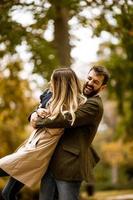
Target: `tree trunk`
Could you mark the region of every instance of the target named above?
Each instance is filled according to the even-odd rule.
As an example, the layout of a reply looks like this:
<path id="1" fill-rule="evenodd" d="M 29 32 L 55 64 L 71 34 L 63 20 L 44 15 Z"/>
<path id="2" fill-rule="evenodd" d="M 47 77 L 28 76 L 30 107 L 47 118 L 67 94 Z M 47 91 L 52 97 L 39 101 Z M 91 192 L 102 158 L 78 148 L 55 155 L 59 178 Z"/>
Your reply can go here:
<path id="1" fill-rule="evenodd" d="M 70 50 L 71 52 L 70 39 L 69 35 L 68 16 L 68 10 L 65 8 L 58 6 L 60 5 L 55 5 L 56 15 L 54 22 L 54 39 L 55 47 L 57 51 L 58 56 L 61 66 L 65 67 L 63 66 L 69 67 L 71 63 Z"/>
<path id="2" fill-rule="evenodd" d="M 129 143 L 132 139 L 133 127 L 133 120 L 132 122 L 133 118 L 133 111 L 132 113 L 133 109 L 133 103 L 132 98 L 133 94 L 132 91 L 130 97 L 131 95 L 131 97 L 128 103 L 129 103 L 130 106 L 129 107 L 130 110 L 128 112 L 128 116 L 131 116 L 128 118 L 128 122 L 127 120 L 125 124 L 126 130 L 126 134 L 124 139 L 126 143 L 127 142 L 129 141 Z"/>
<path id="3" fill-rule="evenodd" d="M 118 182 L 118 165 L 116 164 L 117 165 L 113 165 L 112 168 L 112 183 L 115 184 Z"/>

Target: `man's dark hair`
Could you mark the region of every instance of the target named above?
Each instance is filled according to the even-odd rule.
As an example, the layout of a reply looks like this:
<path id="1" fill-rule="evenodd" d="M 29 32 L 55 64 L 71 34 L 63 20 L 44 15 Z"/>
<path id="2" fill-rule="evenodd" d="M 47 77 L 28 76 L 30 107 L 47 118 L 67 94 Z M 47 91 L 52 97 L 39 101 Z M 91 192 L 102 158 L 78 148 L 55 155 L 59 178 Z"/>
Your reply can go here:
<path id="1" fill-rule="evenodd" d="M 93 66 L 90 70 L 89 72 L 93 70 L 94 70 L 97 75 L 103 75 L 104 77 L 102 85 L 105 85 L 108 81 L 110 77 L 110 75 L 108 71 L 105 67 L 101 66 Z"/>

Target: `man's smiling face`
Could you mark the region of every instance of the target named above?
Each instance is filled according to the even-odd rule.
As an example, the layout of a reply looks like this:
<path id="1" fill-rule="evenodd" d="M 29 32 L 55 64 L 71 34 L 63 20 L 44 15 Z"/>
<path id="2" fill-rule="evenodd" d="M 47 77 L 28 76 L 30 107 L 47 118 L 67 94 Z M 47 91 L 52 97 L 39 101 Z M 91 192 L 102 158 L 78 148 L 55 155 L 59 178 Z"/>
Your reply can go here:
<path id="1" fill-rule="evenodd" d="M 97 75 L 95 71 L 93 70 L 91 70 L 88 75 L 87 80 L 83 88 L 83 94 L 88 97 L 94 96 L 95 95 L 104 88 L 104 85 L 101 84 L 103 84 L 104 76 L 102 75 Z"/>

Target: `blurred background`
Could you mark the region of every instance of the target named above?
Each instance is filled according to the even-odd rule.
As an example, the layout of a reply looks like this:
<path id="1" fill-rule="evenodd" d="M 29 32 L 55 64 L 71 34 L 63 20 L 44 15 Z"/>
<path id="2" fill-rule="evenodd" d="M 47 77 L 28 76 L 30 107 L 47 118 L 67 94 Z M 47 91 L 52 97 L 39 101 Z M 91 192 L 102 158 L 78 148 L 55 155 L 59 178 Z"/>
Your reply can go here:
<path id="1" fill-rule="evenodd" d="M 107 89 L 102 95 L 104 106 L 104 116 L 99 128 L 98 133 L 93 144 L 101 158 L 100 162 L 95 169 L 95 175 L 96 183 L 94 187 L 95 191 L 93 197 L 89 197 L 88 190 L 88 186 L 84 182 L 81 188 L 81 199 L 85 200 L 92 199 L 102 200 L 129 199 L 133 199 L 133 0 L 60 0 L 1 0 L 0 3 L 0 147 L 0 157 L 13 152 L 30 133 L 30 128 L 28 120 L 29 114 L 35 109 L 39 102 L 39 97 L 46 87 L 52 72 L 55 68 L 64 66 L 71 67 L 82 81 L 85 79 L 90 68 L 94 64 L 107 66 L 111 74 L 111 80 Z M 26 188 L 20 193 L 20 199 L 25 200 L 38 200 L 38 187 L 33 191 Z M 0 178 L 0 189 L 4 186 L 6 179 Z"/>

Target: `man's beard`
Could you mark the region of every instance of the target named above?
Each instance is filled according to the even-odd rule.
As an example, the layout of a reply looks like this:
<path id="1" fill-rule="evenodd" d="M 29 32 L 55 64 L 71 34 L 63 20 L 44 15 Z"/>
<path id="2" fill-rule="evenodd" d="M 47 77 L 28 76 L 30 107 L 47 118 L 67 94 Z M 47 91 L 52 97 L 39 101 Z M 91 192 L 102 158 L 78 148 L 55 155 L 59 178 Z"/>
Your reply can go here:
<path id="1" fill-rule="evenodd" d="M 83 89 L 83 92 L 84 96 L 88 97 L 86 98 L 92 97 L 97 94 L 99 94 L 97 93 L 101 90 L 100 89 L 99 87 L 97 90 L 93 90 L 95 89 L 91 86 L 89 87 L 92 87 L 92 91 L 89 92 L 91 93 L 84 93 L 84 91 L 86 87 L 86 84 Z"/>

